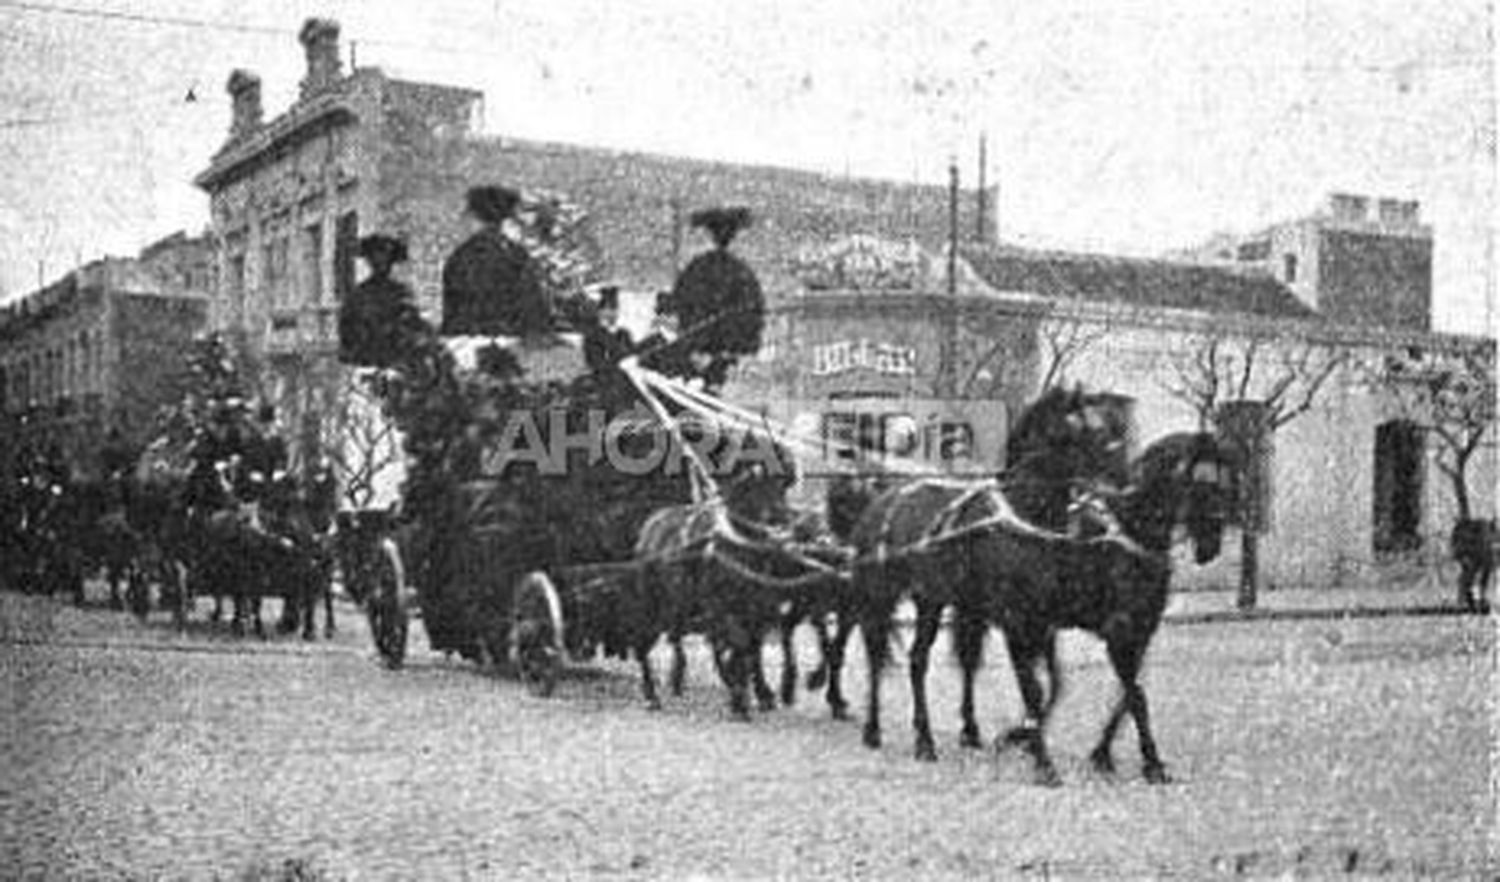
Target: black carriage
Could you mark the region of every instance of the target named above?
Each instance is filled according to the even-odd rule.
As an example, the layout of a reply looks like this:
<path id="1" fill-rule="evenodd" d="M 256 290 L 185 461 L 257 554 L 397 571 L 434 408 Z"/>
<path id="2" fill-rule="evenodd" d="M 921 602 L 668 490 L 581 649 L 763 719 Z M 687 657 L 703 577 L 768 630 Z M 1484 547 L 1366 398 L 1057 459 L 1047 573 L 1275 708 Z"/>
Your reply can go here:
<path id="1" fill-rule="evenodd" d="M 463 399 L 465 424 L 474 426 L 479 411 L 488 412 L 488 433 L 448 448 L 442 473 L 426 473 L 419 506 L 410 506 L 411 480 L 399 509 L 341 513 L 337 547 L 349 594 L 367 607 L 377 651 L 389 667 L 403 663 L 410 620 L 418 616 L 432 649 L 510 670 L 540 691 L 548 691 L 565 654 L 577 657 L 622 649 L 587 623 L 603 621 L 593 610 L 644 606 L 634 544 L 641 525 L 654 511 L 691 501 L 694 493 L 685 456 L 667 456 L 646 468 L 653 445 L 672 445 L 671 435 L 681 429 L 647 410 L 622 374 L 580 376 L 568 384 L 488 383 L 484 393 Z M 508 460 L 496 452 L 497 432 L 529 419 L 545 449 L 560 451 L 556 461 Z M 604 426 L 613 457 L 575 440 Z M 567 431 L 576 442 L 553 448 L 550 434 Z M 637 466 L 620 468 L 621 457 Z"/>

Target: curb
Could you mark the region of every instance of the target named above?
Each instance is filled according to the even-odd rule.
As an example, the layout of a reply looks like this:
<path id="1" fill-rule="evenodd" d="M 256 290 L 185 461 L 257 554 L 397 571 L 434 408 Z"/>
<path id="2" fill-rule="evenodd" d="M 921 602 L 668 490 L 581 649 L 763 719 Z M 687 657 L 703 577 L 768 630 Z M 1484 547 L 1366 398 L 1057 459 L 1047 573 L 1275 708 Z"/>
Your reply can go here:
<path id="1" fill-rule="evenodd" d="M 1319 609 L 1264 609 L 1169 613 L 1163 619 L 1164 623 L 1188 625 L 1268 621 L 1310 621 L 1402 617 L 1467 616 L 1481 615 L 1456 606 L 1415 606 L 1411 607 L 1379 607 Z"/>

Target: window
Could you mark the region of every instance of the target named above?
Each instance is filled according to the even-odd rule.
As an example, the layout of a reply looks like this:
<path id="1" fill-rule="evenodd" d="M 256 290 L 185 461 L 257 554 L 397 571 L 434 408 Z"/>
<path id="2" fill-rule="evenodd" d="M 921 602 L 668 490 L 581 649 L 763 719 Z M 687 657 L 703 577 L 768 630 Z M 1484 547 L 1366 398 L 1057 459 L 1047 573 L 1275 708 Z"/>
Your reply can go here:
<path id="1" fill-rule="evenodd" d="M 322 246 L 323 236 L 321 223 L 315 223 L 303 228 L 301 254 L 302 270 L 302 284 L 306 303 L 314 305 L 321 304 L 323 297 Z"/>
<path id="2" fill-rule="evenodd" d="M 274 309 L 287 305 L 288 293 L 288 240 L 285 233 L 269 233 L 262 245 L 262 289 L 270 306 Z"/>
<path id="3" fill-rule="evenodd" d="M 1420 426 L 1408 421 L 1394 420 L 1382 424 L 1376 428 L 1375 448 L 1373 510 L 1373 545 L 1376 552 L 1394 552 L 1414 550 L 1421 546 L 1420 531 L 1422 516 L 1424 438 Z"/>
<path id="4" fill-rule="evenodd" d="M 227 287 L 232 315 L 236 324 L 242 324 L 245 316 L 246 259 L 243 253 L 231 256 L 229 262 Z"/>
<path id="5" fill-rule="evenodd" d="M 358 228 L 357 213 L 348 212 L 341 215 L 337 222 L 335 245 L 335 297 L 340 301 L 347 297 L 354 287 L 355 281 L 355 256 L 357 252 Z"/>
<path id="6" fill-rule="evenodd" d="M 1284 281 L 1288 283 L 1295 282 L 1297 277 L 1297 255 L 1288 253 L 1283 256 L 1284 270 Z"/>

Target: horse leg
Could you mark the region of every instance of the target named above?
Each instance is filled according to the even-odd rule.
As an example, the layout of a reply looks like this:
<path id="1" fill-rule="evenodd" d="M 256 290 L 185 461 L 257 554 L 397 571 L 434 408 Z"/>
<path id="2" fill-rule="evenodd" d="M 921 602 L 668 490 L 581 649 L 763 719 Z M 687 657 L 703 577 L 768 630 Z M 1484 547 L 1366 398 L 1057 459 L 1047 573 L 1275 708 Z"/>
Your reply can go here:
<path id="1" fill-rule="evenodd" d="M 792 707 L 796 701 L 798 670 L 794 634 L 797 625 L 804 616 L 804 611 L 800 605 L 794 603 L 788 610 L 779 616 L 780 642 L 783 665 L 780 680 L 780 697 L 782 705 Z"/>
<path id="2" fill-rule="evenodd" d="M 672 665 L 670 675 L 670 685 L 673 695 L 679 697 L 684 694 L 687 662 L 683 643 L 685 635 L 680 628 L 674 627 L 668 638 L 672 649 Z M 724 672 L 720 671 L 722 678 Z"/>
<path id="3" fill-rule="evenodd" d="M 909 674 L 913 706 L 913 725 L 915 732 L 915 755 L 918 760 L 935 761 L 937 757 L 930 725 L 925 684 L 931 648 L 937 637 L 943 605 L 919 600 L 917 604 L 917 616 L 914 641 L 908 654 L 909 662 Z"/>
<path id="4" fill-rule="evenodd" d="M 826 700 L 833 718 L 837 720 L 848 719 L 848 703 L 842 694 L 841 683 L 841 673 L 844 662 L 846 648 L 855 624 L 853 612 L 841 611 L 838 615 L 838 623 L 836 631 L 832 639 L 828 637 L 826 623 L 819 623 L 819 633 L 823 656 L 822 668 L 825 672 L 827 682 L 826 689 Z"/>
<path id="5" fill-rule="evenodd" d="M 774 711 L 777 706 L 776 693 L 771 688 L 765 675 L 764 666 L 764 644 L 766 635 L 764 629 L 751 629 L 751 643 L 747 650 L 746 661 L 759 709 L 763 712 Z"/>
<path id="6" fill-rule="evenodd" d="M 651 658 L 651 654 L 656 643 L 656 635 L 652 634 L 648 637 L 643 635 L 636 643 L 634 650 L 641 672 L 643 697 L 649 711 L 661 711 L 662 705 L 657 684 L 657 680 Z"/>
<path id="7" fill-rule="evenodd" d="M 881 747 L 880 704 L 879 692 L 881 676 L 889 657 L 890 648 L 891 608 L 884 603 L 873 603 L 862 617 L 861 628 L 868 668 L 867 699 L 866 719 L 863 731 L 863 743 L 870 748 Z"/>
<path id="8" fill-rule="evenodd" d="M 332 573 L 325 571 L 319 575 L 318 588 L 323 600 L 325 615 L 325 622 L 324 633 L 325 639 L 332 639 L 336 633 L 333 604 Z M 312 603 L 316 606 L 316 598 Z"/>
<path id="9" fill-rule="evenodd" d="M 1010 731 L 1002 740 L 1000 747 L 1015 743 L 1024 745 L 1033 758 L 1037 783 L 1044 786 L 1059 786 L 1061 781 L 1047 751 L 1044 740 L 1043 721 L 1045 713 L 1044 691 L 1037 676 L 1036 665 L 1038 655 L 1045 651 L 1044 647 L 1035 645 L 1014 633 L 1014 629 L 1007 629 L 1005 638 L 1022 697 L 1027 710 L 1028 719 L 1019 727 Z"/>
<path id="10" fill-rule="evenodd" d="M 1051 713 L 1059 701 L 1063 690 L 1063 674 L 1059 663 L 1057 651 L 1057 630 L 1053 629 L 1047 636 L 1043 650 L 1043 661 L 1046 667 L 1050 686 L 1049 692 L 1044 708 L 1043 724 L 1044 726 Z"/>
<path id="11" fill-rule="evenodd" d="M 1103 732 L 1099 743 L 1090 755 L 1095 767 L 1105 772 L 1113 768 L 1111 750 L 1112 742 L 1124 714 L 1127 710 L 1135 722 L 1143 763 L 1143 773 L 1147 782 L 1155 784 L 1169 783 L 1170 779 L 1159 756 L 1149 722 L 1149 713 L 1145 693 L 1139 683 L 1139 673 L 1144 650 L 1142 641 L 1117 639 L 1108 644 L 1107 649 L 1112 664 L 1121 683 L 1123 693 Z"/>
<path id="12" fill-rule="evenodd" d="M 975 714 L 974 690 L 977 673 L 982 661 L 983 648 L 988 624 L 983 617 L 974 611 L 960 609 L 954 623 L 956 649 L 963 676 L 963 687 L 961 703 L 962 728 L 960 742 L 962 747 L 977 748 L 982 746 L 982 738 Z"/>

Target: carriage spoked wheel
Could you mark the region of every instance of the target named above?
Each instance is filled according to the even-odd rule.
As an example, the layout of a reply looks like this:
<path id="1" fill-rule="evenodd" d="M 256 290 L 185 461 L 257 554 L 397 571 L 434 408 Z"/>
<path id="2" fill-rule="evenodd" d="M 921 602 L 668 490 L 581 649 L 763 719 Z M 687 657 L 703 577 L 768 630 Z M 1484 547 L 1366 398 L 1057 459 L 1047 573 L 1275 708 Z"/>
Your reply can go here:
<path id="1" fill-rule="evenodd" d="M 393 540 L 388 538 L 381 541 L 369 564 L 366 608 L 377 651 L 385 665 L 392 669 L 399 669 L 404 663 L 409 623 L 409 614 L 403 562 L 398 548 Z"/>
<path id="2" fill-rule="evenodd" d="M 540 697 L 549 697 L 555 688 L 562 667 L 564 655 L 562 609 L 560 596 L 551 578 L 544 571 L 529 572 L 519 580 L 513 593 L 510 644 L 511 660 L 520 680 L 529 692 Z"/>

